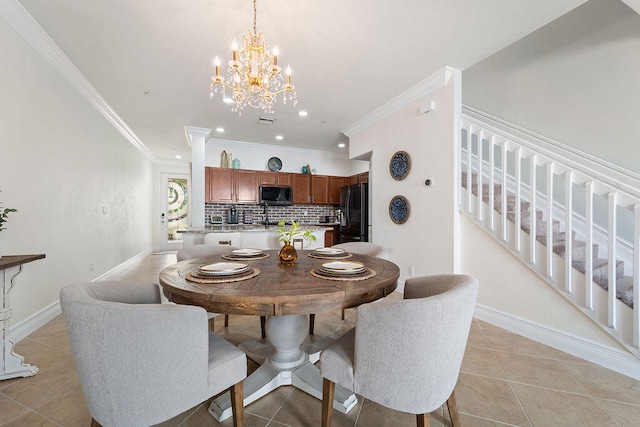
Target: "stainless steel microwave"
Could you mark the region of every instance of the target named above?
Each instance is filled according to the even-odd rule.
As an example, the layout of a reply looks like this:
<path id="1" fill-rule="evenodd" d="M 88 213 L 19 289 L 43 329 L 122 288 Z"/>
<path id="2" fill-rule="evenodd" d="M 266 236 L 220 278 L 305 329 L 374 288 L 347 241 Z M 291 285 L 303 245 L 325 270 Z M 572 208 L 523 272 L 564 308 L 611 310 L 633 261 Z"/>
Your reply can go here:
<path id="1" fill-rule="evenodd" d="M 291 187 L 285 186 L 259 186 L 260 204 L 275 205 L 292 205 L 293 201 L 293 191 Z"/>

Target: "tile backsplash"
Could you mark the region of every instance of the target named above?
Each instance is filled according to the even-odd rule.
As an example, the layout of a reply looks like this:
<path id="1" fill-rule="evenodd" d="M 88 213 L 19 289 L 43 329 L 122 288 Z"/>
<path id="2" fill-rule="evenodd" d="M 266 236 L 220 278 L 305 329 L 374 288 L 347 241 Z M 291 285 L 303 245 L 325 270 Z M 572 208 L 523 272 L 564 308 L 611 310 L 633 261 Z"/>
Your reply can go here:
<path id="1" fill-rule="evenodd" d="M 269 206 L 268 209 L 269 222 L 284 220 L 296 220 L 303 224 L 315 224 L 324 221 L 325 216 L 329 216 L 329 222 L 335 222 L 337 208 L 330 206 L 302 205 L 293 205 L 289 206 Z M 231 204 L 205 203 L 205 219 L 207 223 L 210 222 L 211 215 L 222 217 L 223 224 L 227 224 L 228 214 L 229 207 L 236 207 L 238 212 L 238 223 L 260 223 L 265 220 L 264 206 L 256 204 Z"/>

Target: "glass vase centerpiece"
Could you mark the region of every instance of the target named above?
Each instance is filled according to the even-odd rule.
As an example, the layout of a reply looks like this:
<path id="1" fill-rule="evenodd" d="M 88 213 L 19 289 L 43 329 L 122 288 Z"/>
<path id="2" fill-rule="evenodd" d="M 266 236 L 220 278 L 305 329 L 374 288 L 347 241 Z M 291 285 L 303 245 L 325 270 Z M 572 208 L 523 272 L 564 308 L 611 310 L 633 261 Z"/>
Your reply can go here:
<path id="1" fill-rule="evenodd" d="M 291 225 L 287 228 L 285 220 L 278 222 L 279 229 L 278 230 L 278 239 L 285 244 L 283 246 L 280 250 L 278 256 L 279 262 L 283 265 L 294 265 L 297 259 L 297 252 L 293 244 L 295 239 L 311 240 L 311 241 L 315 242 L 316 238 L 310 230 L 304 230 L 300 228 L 299 222 L 295 221 L 291 221 Z"/>

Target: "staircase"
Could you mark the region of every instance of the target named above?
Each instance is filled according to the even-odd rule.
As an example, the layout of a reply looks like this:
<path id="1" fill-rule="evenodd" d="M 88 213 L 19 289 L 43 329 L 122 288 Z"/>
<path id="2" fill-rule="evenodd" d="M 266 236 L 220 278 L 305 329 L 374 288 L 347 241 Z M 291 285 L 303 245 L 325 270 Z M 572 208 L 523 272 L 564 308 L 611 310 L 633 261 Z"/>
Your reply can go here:
<path id="1" fill-rule="evenodd" d="M 615 272 L 616 280 L 616 297 L 626 305 L 633 309 L 633 277 L 624 275 L 624 261 L 616 260 Z M 605 258 L 598 258 L 599 245 L 593 242 L 592 247 L 593 264 L 592 269 L 593 281 L 605 290 L 608 290 L 609 274 L 609 260 Z M 575 238 L 576 233 L 572 231 L 572 267 L 581 273 L 585 275 L 587 250 L 586 242 Z M 561 228 L 560 221 L 554 220 L 552 225 L 553 237 L 553 253 L 564 259 L 566 254 L 567 238 L 566 233 Z M 536 241 L 546 247 L 548 239 L 546 235 L 547 221 L 543 219 L 545 213 L 540 209 L 536 209 Z M 521 220 L 520 229 L 528 235 L 531 231 L 531 210 L 529 201 L 522 200 L 519 207 Z M 514 225 L 516 216 L 516 195 L 507 191 L 506 199 L 507 203 L 506 218 Z M 502 184 L 494 184 L 494 210 L 502 216 Z M 490 195 L 489 184 L 482 184 L 482 199 L 484 203 L 489 203 Z M 478 196 L 477 173 L 472 173 L 472 194 L 476 197 Z M 461 181 L 461 186 L 467 190 L 467 172 L 462 172 Z"/>
<path id="2" fill-rule="evenodd" d="M 460 210 L 528 267 L 636 356 L 640 359 L 640 304 L 633 304 L 640 299 L 640 175 L 620 168 L 559 143 L 465 106 L 460 116 L 459 177 L 458 197 Z"/>

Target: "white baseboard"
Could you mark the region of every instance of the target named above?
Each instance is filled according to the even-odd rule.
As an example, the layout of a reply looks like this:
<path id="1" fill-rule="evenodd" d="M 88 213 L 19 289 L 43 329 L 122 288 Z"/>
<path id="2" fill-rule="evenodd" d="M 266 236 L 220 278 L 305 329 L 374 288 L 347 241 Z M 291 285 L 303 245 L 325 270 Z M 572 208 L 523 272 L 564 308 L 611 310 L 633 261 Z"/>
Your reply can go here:
<path id="1" fill-rule="evenodd" d="M 9 338 L 14 342 L 18 342 L 49 322 L 61 313 L 60 305 L 58 300 L 41 310 L 33 314 L 22 321 L 10 327 L 9 334 Z M 140 260 L 154 252 L 158 248 L 150 248 L 129 259 L 102 275 L 92 281 L 107 280 L 113 275 L 116 275 L 125 271 Z"/>
<path id="2" fill-rule="evenodd" d="M 10 327 L 9 333 L 9 337 L 13 342 L 18 342 L 49 322 L 61 313 L 59 301 L 55 301 L 55 302 L 46 307 L 13 326 Z"/>
<path id="3" fill-rule="evenodd" d="M 116 276 L 121 273 L 125 271 L 133 265 L 137 263 L 147 256 L 158 250 L 159 249 L 155 247 L 151 247 L 127 260 L 124 262 L 96 278 L 92 281 L 109 280 L 111 276 Z"/>
<path id="4" fill-rule="evenodd" d="M 547 326 L 484 306 L 476 305 L 474 316 L 476 318 L 538 342 L 599 365 L 611 370 L 636 379 L 640 379 L 640 360 L 635 356 L 627 351 L 609 347 L 593 341 L 551 328 Z"/>

